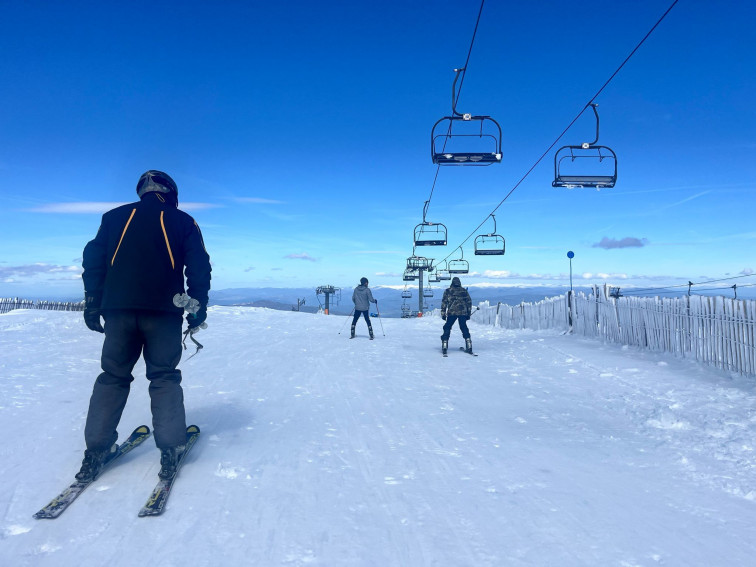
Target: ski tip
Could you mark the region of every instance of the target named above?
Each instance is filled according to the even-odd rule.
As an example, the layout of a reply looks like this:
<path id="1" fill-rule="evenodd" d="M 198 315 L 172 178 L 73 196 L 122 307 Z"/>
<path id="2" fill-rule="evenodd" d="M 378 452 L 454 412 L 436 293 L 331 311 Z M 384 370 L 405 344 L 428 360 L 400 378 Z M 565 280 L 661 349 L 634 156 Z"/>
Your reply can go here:
<path id="1" fill-rule="evenodd" d="M 150 428 L 146 425 L 141 425 L 134 430 L 135 433 L 148 434 L 151 432 Z"/>
<path id="2" fill-rule="evenodd" d="M 141 510 L 140 510 L 138 514 L 138 517 L 147 517 L 160 515 L 163 511 L 157 511 L 150 509 L 146 508 Z"/>
<path id="3" fill-rule="evenodd" d="M 187 434 L 199 434 L 200 432 L 200 428 L 196 425 L 191 425 L 187 427 Z"/>

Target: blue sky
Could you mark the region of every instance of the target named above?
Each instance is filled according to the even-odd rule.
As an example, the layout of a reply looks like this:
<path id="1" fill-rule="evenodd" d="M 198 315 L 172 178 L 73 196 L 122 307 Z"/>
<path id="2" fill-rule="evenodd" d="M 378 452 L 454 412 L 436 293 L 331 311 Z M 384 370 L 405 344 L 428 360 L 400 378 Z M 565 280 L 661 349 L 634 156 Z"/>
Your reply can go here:
<path id="1" fill-rule="evenodd" d="M 437 171 L 429 156 L 432 123 L 450 113 L 453 69 L 465 63 L 480 3 L 466 0 L 398 1 L 379 2 L 6 2 L 0 23 L 3 87 L 0 91 L 0 297 L 81 294 L 80 265 L 83 246 L 95 235 L 102 211 L 135 198 L 136 181 L 147 168 L 165 170 L 178 182 L 181 207 L 194 216 L 202 228 L 213 263 L 213 288 L 351 286 L 367 275 L 372 285 L 403 285 L 401 275 Z M 746 0 L 720 2 L 681 0 L 598 98 L 602 143 L 618 155 L 618 180 L 614 189 L 553 189 L 553 150 L 496 211 L 497 232 L 506 238 L 505 256 L 474 257 L 471 238 L 462 246 L 471 271 L 465 284 L 568 284 L 570 249 L 577 282 L 649 287 L 743 276 L 732 283 L 756 283 L 756 214 L 756 109 L 756 41 L 752 32 L 756 3 Z M 459 257 L 458 246 L 473 233 L 599 89 L 671 4 L 671 0 L 582 2 L 486 0 L 457 110 L 493 116 L 502 126 L 503 163 L 486 167 L 441 167 L 426 219 L 447 225 L 449 246 L 417 248 L 417 254 L 440 260 Z M 573 125 L 557 146 L 592 140 L 596 123 L 588 111 Z M 476 232 L 491 232 L 490 220 Z"/>

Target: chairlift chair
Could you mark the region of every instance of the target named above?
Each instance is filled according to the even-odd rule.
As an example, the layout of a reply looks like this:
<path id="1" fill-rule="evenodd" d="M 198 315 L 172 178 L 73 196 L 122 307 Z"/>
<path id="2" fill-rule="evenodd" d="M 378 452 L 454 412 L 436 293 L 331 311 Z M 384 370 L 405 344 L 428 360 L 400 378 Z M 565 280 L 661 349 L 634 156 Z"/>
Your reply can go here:
<path id="1" fill-rule="evenodd" d="M 436 283 L 440 282 L 440 278 L 438 276 L 437 272 L 432 272 L 428 274 L 428 282 L 431 283 Z"/>
<path id="2" fill-rule="evenodd" d="M 418 273 L 414 270 L 410 268 L 406 268 L 404 272 L 403 277 L 403 281 L 414 281 L 418 279 L 419 277 Z"/>
<path id="3" fill-rule="evenodd" d="M 499 123 L 489 116 L 460 113 L 456 110 L 456 85 L 460 75 L 465 69 L 455 69 L 456 74 L 452 89 L 452 115 L 440 118 L 434 125 L 431 134 L 431 152 L 433 164 L 442 165 L 472 165 L 485 166 L 501 162 L 502 157 L 501 144 L 502 133 Z M 476 134 L 472 126 L 478 126 Z M 457 125 L 458 131 L 452 129 Z"/>
<path id="4" fill-rule="evenodd" d="M 414 230 L 414 246 L 447 246 L 447 230 L 445 225 L 441 223 L 424 222 L 417 224 Z"/>
<path id="5" fill-rule="evenodd" d="M 469 262 L 463 259 L 464 253 L 462 248 L 460 248 L 461 252 L 461 259 L 448 260 L 448 270 L 449 274 L 465 274 L 469 273 Z"/>
<path id="6" fill-rule="evenodd" d="M 415 227 L 414 232 L 414 246 L 446 246 L 447 242 L 447 230 L 445 224 L 428 222 L 426 218 L 430 200 L 424 202 L 422 222 Z"/>
<path id="7" fill-rule="evenodd" d="M 433 265 L 433 259 L 420 256 L 413 255 L 407 259 L 407 268 L 414 271 L 422 269 L 423 270 L 431 270 Z"/>
<path id="8" fill-rule="evenodd" d="M 596 119 L 596 136 L 594 141 L 575 145 L 563 146 L 555 153 L 555 178 L 552 183 L 552 187 L 561 187 L 574 188 L 578 187 L 609 188 L 614 187 L 617 177 L 617 156 L 611 148 L 597 144 L 599 137 L 599 118 L 596 103 L 590 103 Z"/>
<path id="9" fill-rule="evenodd" d="M 492 233 L 479 235 L 475 238 L 474 245 L 474 255 L 505 255 L 505 241 L 503 237 L 496 233 L 496 224 L 495 215 L 490 214 L 494 221 L 494 230 Z"/>
<path id="10" fill-rule="evenodd" d="M 451 280 L 451 275 L 448 270 L 448 263 L 444 261 L 444 268 L 437 267 L 436 274 L 440 282 L 441 281 Z"/>
<path id="11" fill-rule="evenodd" d="M 401 296 L 403 299 L 407 299 L 412 297 L 412 293 L 411 290 L 410 290 L 405 287 L 405 289 L 401 292 Z"/>
<path id="12" fill-rule="evenodd" d="M 428 287 L 423 290 L 423 297 L 428 298 L 434 297 L 434 294 L 432 288 Z"/>
<path id="13" fill-rule="evenodd" d="M 465 274 L 469 273 L 469 262 L 463 259 L 458 259 L 456 260 L 451 260 L 449 263 L 449 274 Z"/>

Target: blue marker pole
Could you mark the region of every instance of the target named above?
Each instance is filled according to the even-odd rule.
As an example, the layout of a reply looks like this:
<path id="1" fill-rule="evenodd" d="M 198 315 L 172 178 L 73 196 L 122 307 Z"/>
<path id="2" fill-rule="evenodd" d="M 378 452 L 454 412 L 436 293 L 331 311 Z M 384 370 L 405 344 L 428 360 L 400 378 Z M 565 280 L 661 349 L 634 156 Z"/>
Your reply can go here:
<path id="1" fill-rule="evenodd" d="M 571 333 L 573 321 L 572 314 L 572 297 L 573 293 L 572 276 L 572 259 L 574 256 L 574 251 L 568 251 L 567 256 L 570 262 L 570 292 L 568 298 L 569 319 L 569 323 L 570 331 Z"/>

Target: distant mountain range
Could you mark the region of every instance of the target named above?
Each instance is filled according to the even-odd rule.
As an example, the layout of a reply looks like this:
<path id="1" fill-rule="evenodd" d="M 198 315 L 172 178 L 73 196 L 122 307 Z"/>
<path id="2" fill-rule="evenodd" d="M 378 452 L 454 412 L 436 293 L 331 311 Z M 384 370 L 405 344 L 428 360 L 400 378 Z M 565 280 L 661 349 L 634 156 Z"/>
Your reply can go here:
<path id="1" fill-rule="evenodd" d="M 325 306 L 325 294 L 316 294 L 314 288 L 239 288 L 210 291 L 210 305 L 244 305 L 284 310 L 297 310 L 298 299 L 300 303 L 298 310 L 306 312 L 316 312 Z M 548 297 L 563 295 L 569 288 L 561 287 L 481 287 L 468 287 L 474 305 L 485 300 L 495 304 L 499 302 L 514 305 L 524 302 L 536 302 Z M 382 317 L 400 317 L 402 313 L 402 304 L 406 303 L 412 313 L 419 310 L 418 287 L 409 288 L 412 298 L 402 298 L 402 290 L 377 286 L 371 288 Z M 339 295 L 329 297 L 329 313 L 339 315 L 347 315 L 352 312 L 353 306 L 351 299 L 353 288 L 342 288 Z M 425 310 L 440 308 L 444 287 L 432 287 L 433 297 L 424 297 Z M 590 293 L 591 287 L 581 287 L 574 290 Z M 371 312 L 376 312 L 375 307 L 371 306 Z"/>
<path id="2" fill-rule="evenodd" d="M 245 305 L 283 310 L 298 310 L 313 313 L 325 307 L 325 295 L 316 293 L 314 288 L 238 288 L 236 289 L 210 290 L 210 305 Z M 483 301 L 513 305 L 536 302 L 546 298 L 564 295 L 570 288 L 566 286 L 541 286 L 525 287 L 511 286 L 507 287 L 471 285 L 467 288 L 475 305 Z M 411 298 L 402 298 L 402 289 L 377 286 L 371 288 L 374 296 L 378 301 L 378 308 L 382 317 L 400 317 L 402 313 L 402 305 L 406 303 L 413 314 L 419 310 L 418 291 L 417 286 L 407 288 L 412 294 Z M 329 313 L 337 315 L 349 315 L 353 309 L 351 298 L 353 288 L 344 287 L 336 296 L 329 296 Z M 433 297 L 424 297 L 425 310 L 440 308 L 443 291 L 447 286 L 439 287 L 432 287 Z M 685 295 L 688 288 L 684 286 L 673 290 L 661 288 L 660 296 L 666 298 Z M 756 299 L 756 287 L 746 287 L 737 289 L 739 299 Z M 722 295 L 732 298 L 734 291 L 727 286 L 718 290 L 714 289 L 705 290 L 704 295 Z M 575 292 L 592 293 L 593 286 L 579 286 L 573 288 Z M 633 289 L 628 287 L 625 295 L 656 296 L 653 291 L 643 294 L 633 293 Z M 371 305 L 371 312 L 376 313 L 375 307 Z"/>

